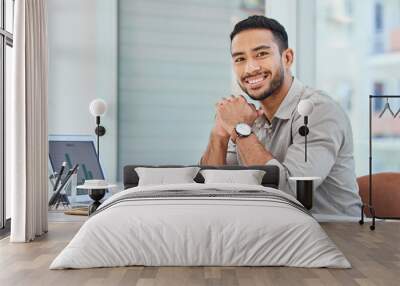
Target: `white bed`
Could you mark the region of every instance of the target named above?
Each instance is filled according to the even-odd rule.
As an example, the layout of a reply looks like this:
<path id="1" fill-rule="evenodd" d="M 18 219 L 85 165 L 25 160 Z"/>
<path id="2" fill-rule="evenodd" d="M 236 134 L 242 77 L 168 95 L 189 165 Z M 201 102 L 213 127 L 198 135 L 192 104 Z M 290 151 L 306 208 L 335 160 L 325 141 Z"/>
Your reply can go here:
<path id="1" fill-rule="evenodd" d="M 158 266 L 279 266 L 351 268 L 350 264 L 313 217 L 297 206 L 298 202 L 293 198 L 276 189 L 261 186 L 230 184 L 200 184 L 199 183 L 135 187 L 116 194 L 101 205 L 97 213 L 87 220 L 72 240 L 50 265 L 50 269 L 108 267 L 135 265 Z M 189 192 L 207 193 L 224 192 L 231 193 L 240 191 L 247 195 L 222 197 L 216 196 L 181 196 L 149 198 L 134 196 L 157 192 L 173 191 L 179 189 L 182 193 Z M 250 191 L 263 191 L 269 199 L 252 196 Z"/>

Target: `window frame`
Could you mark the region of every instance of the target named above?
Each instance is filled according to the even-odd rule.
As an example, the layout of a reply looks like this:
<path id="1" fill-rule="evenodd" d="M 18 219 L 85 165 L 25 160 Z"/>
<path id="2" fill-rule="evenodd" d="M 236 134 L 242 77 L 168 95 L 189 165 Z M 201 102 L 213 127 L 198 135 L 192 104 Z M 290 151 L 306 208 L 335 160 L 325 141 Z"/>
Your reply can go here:
<path id="1" fill-rule="evenodd" d="M 6 218 L 6 204 L 5 181 L 5 130 L 6 126 L 5 121 L 5 108 L 6 86 L 6 61 L 7 57 L 6 52 L 6 46 L 13 47 L 13 34 L 6 30 L 6 17 L 11 15 L 6 15 L 6 0 L 0 0 L 1 10 L 0 33 L 0 57 L 1 61 L 0 76 L 0 116 L 1 120 L 0 129 L 0 236 L 9 231 L 10 225 L 10 220 Z M 12 1 L 13 9 L 12 10 L 14 15 L 15 0 L 11 0 Z M 11 17 L 15 17 L 12 14 Z"/>

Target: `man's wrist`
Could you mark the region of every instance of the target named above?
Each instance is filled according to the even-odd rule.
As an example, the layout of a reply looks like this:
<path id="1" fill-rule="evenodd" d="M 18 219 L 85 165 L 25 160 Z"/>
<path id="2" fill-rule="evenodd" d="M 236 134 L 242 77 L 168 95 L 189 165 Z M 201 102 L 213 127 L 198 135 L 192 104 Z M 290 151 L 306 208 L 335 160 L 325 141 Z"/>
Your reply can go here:
<path id="1" fill-rule="evenodd" d="M 221 141 L 222 142 L 229 141 L 230 135 L 228 134 L 224 135 L 220 133 L 218 133 L 213 130 L 211 133 L 211 137 L 215 140 Z"/>
<path id="2" fill-rule="evenodd" d="M 250 125 L 246 123 L 238 123 L 233 129 L 230 134 L 231 134 L 231 138 L 232 142 L 236 144 L 236 142 L 238 139 L 239 138 L 245 138 L 249 137 L 253 133 L 251 129 L 251 125 Z"/>

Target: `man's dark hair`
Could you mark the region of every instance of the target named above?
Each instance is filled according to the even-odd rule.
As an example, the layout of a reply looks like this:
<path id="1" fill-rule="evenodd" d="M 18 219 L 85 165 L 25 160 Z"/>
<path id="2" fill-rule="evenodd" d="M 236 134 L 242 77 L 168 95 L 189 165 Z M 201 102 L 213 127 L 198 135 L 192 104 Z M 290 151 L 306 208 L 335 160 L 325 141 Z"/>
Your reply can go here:
<path id="1" fill-rule="evenodd" d="M 268 18 L 264 16 L 258 15 L 253 15 L 237 23 L 234 28 L 230 35 L 231 42 L 236 35 L 241 32 L 246 30 L 253 29 L 266 29 L 271 31 L 278 45 L 280 53 L 281 53 L 288 48 L 288 37 L 285 28 L 277 21 L 271 18 Z"/>

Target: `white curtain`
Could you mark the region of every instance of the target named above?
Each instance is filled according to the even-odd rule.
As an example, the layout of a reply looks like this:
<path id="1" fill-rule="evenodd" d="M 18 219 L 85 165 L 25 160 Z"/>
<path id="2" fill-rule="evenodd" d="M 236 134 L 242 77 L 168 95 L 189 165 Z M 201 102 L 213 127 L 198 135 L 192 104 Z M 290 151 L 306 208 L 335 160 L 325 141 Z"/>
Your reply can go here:
<path id="1" fill-rule="evenodd" d="M 6 113 L 7 128 L 6 135 L 9 143 L 6 147 L 9 170 L 9 183 L 11 194 L 11 231 L 10 242 L 28 242 L 47 231 L 47 165 L 48 147 L 47 124 L 48 53 L 47 42 L 47 13 L 46 0 L 16 0 L 14 9 L 15 13 L 14 24 L 14 45 L 13 49 L 14 57 L 13 90 L 10 102 L 11 109 Z"/>

